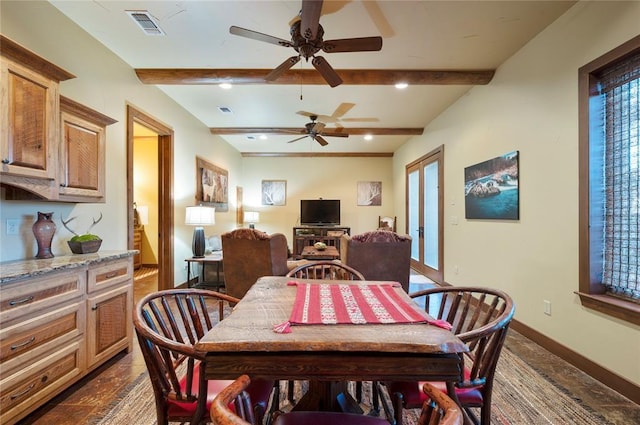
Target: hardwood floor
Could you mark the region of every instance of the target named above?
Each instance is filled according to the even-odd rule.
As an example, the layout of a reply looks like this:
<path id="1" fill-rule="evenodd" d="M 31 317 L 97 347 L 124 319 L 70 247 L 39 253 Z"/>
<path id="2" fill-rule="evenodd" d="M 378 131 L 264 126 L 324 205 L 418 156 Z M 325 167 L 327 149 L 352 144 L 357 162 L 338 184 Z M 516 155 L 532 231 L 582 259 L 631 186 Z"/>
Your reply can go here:
<path id="1" fill-rule="evenodd" d="M 134 349 L 130 354 L 122 353 L 86 377 L 23 420 L 20 424 L 89 424 L 106 411 L 120 392 L 146 369 L 141 353 L 134 338 Z M 574 398 L 581 399 L 584 404 L 607 419 L 612 424 L 640 424 L 640 406 L 623 397 L 516 332 L 511 330 L 506 342 L 507 347 L 531 365 L 544 373 L 569 391 Z M 134 303 L 147 293 L 157 290 L 157 282 L 153 277 L 134 282 Z M 432 286 L 429 280 L 419 275 L 412 274 L 410 287 L 412 291 Z"/>

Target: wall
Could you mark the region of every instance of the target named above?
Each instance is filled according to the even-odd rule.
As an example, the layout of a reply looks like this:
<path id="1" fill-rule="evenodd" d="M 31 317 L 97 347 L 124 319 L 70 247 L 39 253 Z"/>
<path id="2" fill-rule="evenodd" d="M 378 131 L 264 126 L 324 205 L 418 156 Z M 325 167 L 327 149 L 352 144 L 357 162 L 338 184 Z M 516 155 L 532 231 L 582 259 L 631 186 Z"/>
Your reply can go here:
<path id="1" fill-rule="evenodd" d="M 159 232 L 158 213 L 159 202 L 158 195 L 158 136 L 153 137 L 136 135 L 134 125 L 134 154 L 133 179 L 134 183 L 133 192 L 133 198 L 138 207 L 146 206 L 149 212 L 148 217 L 148 223 L 144 225 L 144 230 L 142 234 L 141 263 L 144 265 L 158 265 L 158 246 L 159 241 L 158 236 Z"/>
<path id="2" fill-rule="evenodd" d="M 514 297 L 516 304 L 516 319 L 636 384 L 640 384 L 640 327 L 583 308 L 574 292 L 578 289 L 578 137 L 577 83 L 578 68 L 637 35 L 640 28 L 640 2 L 584 2 L 576 5 L 500 67 L 490 85 L 474 88 L 428 126 L 423 135 L 415 138 L 396 152 L 394 159 L 394 181 L 403 181 L 405 164 L 441 145 L 445 145 L 445 247 L 445 281 L 455 285 L 481 285 L 503 289 Z M 520 151 L 520 221 L 464 220 L 463 168 L 514 150 Z M 404 222 L 404 206 L 401 191 L 396 191 L 397 216 Z M 552 302 L 552 316 L 543 315 L 543 300 Z M 458 225 L 450 224 L 452 215 L 458 217 Z"/>
<path id="3" fill-rule="evenodd" d="M 185 281 L 184 258 L 191 256 L 191 241 L 193 229 L 183 224 L 185 206 L 195 204 L 195 159 L 197 155 L 216 163 L 229 171 L 230 187 L 236 187 L 242 160 L 238 152 L 221 139 L 210 134 L 208 128 L 181 108 L 157 88 L 140 83 L 133 70 L 46 1 L 1 1 L 0 27 L 3 34 L 78 77 L 61 83 L 61 94 L 86 105 L 119 121 L 107 128 L 106 155 L 106 204 L 68 204 L 44 202 L 26 202 L 0 201 L 0 219 L 3 223 L 0 247 L 0 261 L 32 258 L 37 251 L 30 225 L 37 211 L 53 211 L 58 229 L 52 245 L 53 255 L 62 255 L 70 253 L 65 241 L 72 235 L 61 226 L 60 217 L 77 216 L 76 224 L 82 232 L 91 219 L 103 212 L 104 218 L 92 231 L 103 238 L 102 250 L 127 249 L 127 213 L 130 206 L 126 204 L 126 105 L 131 104 L 174 130 L 174 184 L 173 194 L 175 205 L 174 253 L 175 285 Z M 4 229 L 6 218 L 20 218 L 22 222 L 19 236 L 6 236 Z M 235 213 L 220 213 L 215 216 L 220 229 L 232 229 L 235 225 Z M 235 211 L 235 192 L 231 192 L 230 211 Z"/>
<path id="4" fill-rule="evenodd" d="M 352 158 L 318 157 L 296 158 L 271 158 L 247 157 L 243 159 L 242 172 L 243 198 L 244 210 L 260 212 L 260 222 L 255 227 L 269 233 L 278 232 L 286 234 L 290 248 L 292 244 L 292 227 L 299 225 L 300 199 L 341 199 L 341 225 L 351 227 L 351 234 L 356 234 L 376 229 L 379 215 L 392 215 L 396 209 L 394 187 L 392 179 L 392 158 Z M 261 206 L 261 184 L 262 180 L 287 180 L 286 206 Z M 382 181 L 382 206 L 357 206 L 357 185 L 358 181 Z"/>

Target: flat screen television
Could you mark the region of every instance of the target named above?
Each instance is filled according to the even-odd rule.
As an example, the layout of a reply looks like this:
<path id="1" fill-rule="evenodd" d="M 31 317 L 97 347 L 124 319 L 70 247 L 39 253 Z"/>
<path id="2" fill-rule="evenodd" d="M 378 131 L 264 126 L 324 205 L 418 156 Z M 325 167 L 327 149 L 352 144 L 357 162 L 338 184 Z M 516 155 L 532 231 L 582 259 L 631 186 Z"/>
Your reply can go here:
<path id="1" fill-rule="evenodd" d="M 338 225 L 340 224 L 340 200 L 335 200 L 316 199 L 312 200 L 300 200 L 300 221 L 301 225 L 327 226 Z"/>

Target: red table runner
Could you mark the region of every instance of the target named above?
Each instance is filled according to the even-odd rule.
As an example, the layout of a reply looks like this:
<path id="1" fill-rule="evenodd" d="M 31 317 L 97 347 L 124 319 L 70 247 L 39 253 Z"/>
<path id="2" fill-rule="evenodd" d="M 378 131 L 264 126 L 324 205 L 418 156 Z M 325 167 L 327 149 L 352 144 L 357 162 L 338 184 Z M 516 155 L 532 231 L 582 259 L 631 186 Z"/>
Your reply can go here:
<path id="1" fill-rule="evenodd" d="M 382 324 L 405 323 L 430 323 L 450 330 L 450 325 L 446 322 L 436 320 L 425 313 L 414 308 L 399 295 L 395 288 L 402 286 L 398 283 L 363 285 L 341 284 L 312 284 L 292 281 L 287 284 L 297 286 L 296 297 L 289 321 L 274 327 L 274 331 L 280 333 L 290 333 L 290 325 L 337 324 Z"/>

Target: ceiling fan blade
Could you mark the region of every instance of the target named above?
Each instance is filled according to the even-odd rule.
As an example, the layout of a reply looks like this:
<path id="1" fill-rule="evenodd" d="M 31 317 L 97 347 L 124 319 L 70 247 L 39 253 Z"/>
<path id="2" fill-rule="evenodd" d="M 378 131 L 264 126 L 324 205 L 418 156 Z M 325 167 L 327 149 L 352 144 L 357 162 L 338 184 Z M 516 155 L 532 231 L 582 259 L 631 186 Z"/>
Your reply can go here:
<path id="1" fill-rule="evenodd" d="M 292 56 L 286 60 L 276 68 L 269 73 L 265 78 L 265 80 L 270 81 L 274 81 L 281 75 L 288 70 L 293 66 L 300 61 L 300 56 Z"/>
<path id="2" fill-rule="evenodd" d="M 279 45 L 285 47 L 292 47 L 291 42 L 287 40 L 272 36 L 258 32 L 235 26 L 231 26 L 229 30 L 231 34 L 260 41 L 266 42 L 272 44 Z"/>
<path id="3" fill-rule="evenodd" d="M 316 133 L 317 134 L 321 132 L 323 132 L 322 131 L 326 125 L 327 124 L 325 124 L 321 122 L 316 122 L 312 129 L 311 130 L 312 133 Z"/>
<path id="4" fill-rule="evenodd" d="M 339 85 L 343 82 L 341 78 L 324 58 L 317 56 L 312 61 L 312 65 L 315 67 L 325 80 L 331 87 L 335 87 Z"/>
<path id="5" fill-rule="evenodd" d="M 377 1 L 371 0 L 362 2 L 363 5 L 370 17 L 373 22 L 376 26 L 380 34 L 385 38 L 390 38 L 395 36 L 395 32 L 387 20 L 382 11 Z"/>
<path id="6" fill-rule="evenodd" d="M 322 131 L 321 136 L 330 137 L 341 137 L 345 138 L 350 136 L 349 135 L 348 133 L 338 132 L 323 132 Z"/>
<path id="7" fill-rule="evenodd" d="M 300 140 L 305 138 L 306 137 L 308 136 L 306 135 L 301 137 L 300 137 L 292 140 L 286 143 L 292 143 Z"/>
<path id="8" fill-rule="evenodd" d="M 322 50 L 328 53 L 347 52 L 370 51 L 377 51 L 381 50 L 383 41 L 381 37 L 375 36 L 377 37 L 368 37 L 356 38 L 340 39 L 324 41 Z"/>
<path id="9" fill-rule="evenodd" d="M 328 143 L 325 139 L 320 136 L 317 136 L 313 139 L 316 140 L 321 146 L 325 146 L 329 144 Z"/>
<path id="10" fill-rule="evenodd" d="M 345 118 L 341 120 L 344 122 L 377 122 L 381 121 L 377 118 L 373 117 L 365 117 L 361 118 Z"/>
<path id="11" fill-rule="evenodd" d="M 300 31 L 303 37 L 310 40 L 314 40 L 316 39 L 323 2 L 322 0 L 302 0 L 301 21 L 301 26 Z"/>
<path id="12" fill-rule="evenodd" d="M 331 116 L 334 118 L 339 118 L 346 114 L 348 112 L 354 107 L 355 107 L 355 103 L 351 103 L 343 102 L 338 106 L 332 114 Z"/>

